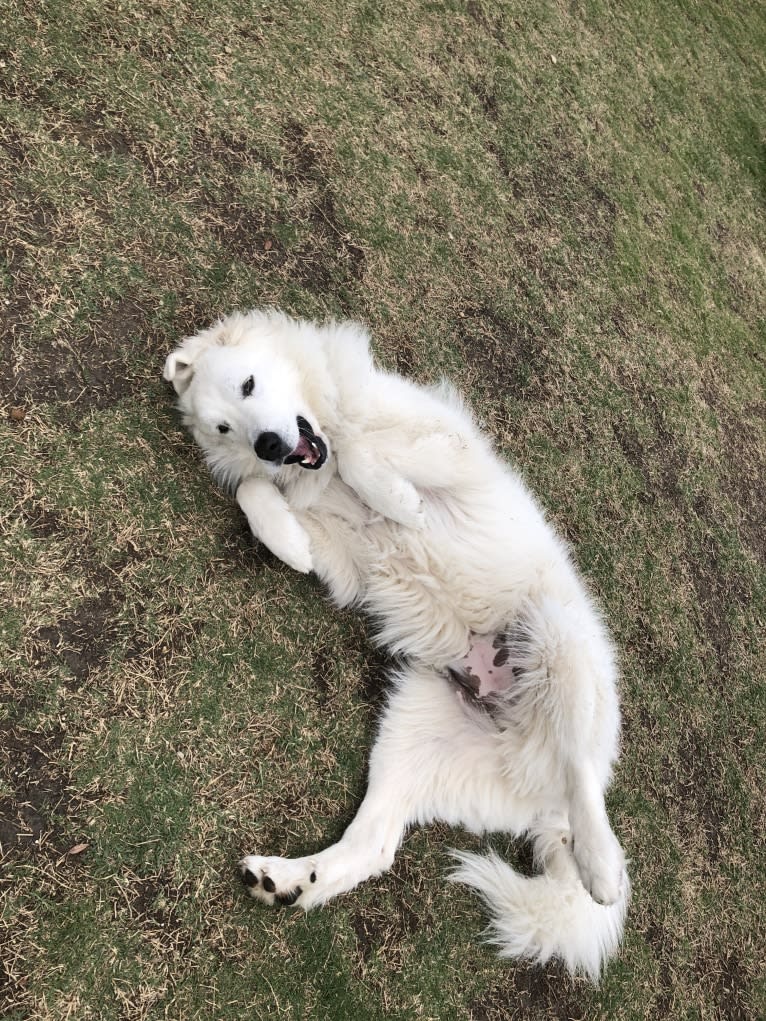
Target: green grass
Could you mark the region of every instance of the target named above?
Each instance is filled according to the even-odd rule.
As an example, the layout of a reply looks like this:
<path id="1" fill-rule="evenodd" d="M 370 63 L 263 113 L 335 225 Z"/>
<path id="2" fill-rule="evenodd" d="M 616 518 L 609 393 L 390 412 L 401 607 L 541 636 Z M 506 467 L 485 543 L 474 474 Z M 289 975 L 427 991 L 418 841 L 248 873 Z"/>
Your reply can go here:
<path id="1" fill-rule="evenodd" d="M 0 1013 L 12 1019 L 456 1018 L 756 1019 L 766 1014 L 762 942 L 766 811 L 763 792 L 766 426 L 764 10 L 751 3 L 392 3 L 88 2 L 4 5 L 0 22 L 0 294 L 3 304 L 0 542 Z M 179 338 L 229 310 L 270 303 L 304 316 L 353 316 L 370 324 L 380 361 L 423 381 L 453 377 L 501 448 L 522 470 L 573 547 L 609 618 L 623 663 L 624 750 L 608 803 L 631 862 L 634 892 L 624 946 L 597 990 L 560 972 L 497 961 L 481 942 L 482 908 L 443 881 L 448 846 L 494 847 L 516 862 L 524 849 L 502 836 L 480 839 L 439 826 L 409 836 L 392 871 L 312 915 L 269 912 L 243 897 L 232 867 L 243 851 L 302 854 L 339 836 L 359 802 L 386 667 L 358 616 L 330 610 L 314 580 L 297 577 L 254 544 L 234 506 L 210 483 L 160 378 L 163 357 Z"/>

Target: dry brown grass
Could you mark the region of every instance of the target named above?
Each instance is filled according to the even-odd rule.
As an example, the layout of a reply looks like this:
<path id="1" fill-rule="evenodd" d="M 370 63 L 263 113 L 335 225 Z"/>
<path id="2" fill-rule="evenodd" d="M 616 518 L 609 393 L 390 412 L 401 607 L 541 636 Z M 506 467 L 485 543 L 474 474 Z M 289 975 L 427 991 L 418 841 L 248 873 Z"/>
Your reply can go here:
<path id="1" fill-rule="evenodd" d="M 11 1020 L 306 1017 L 754 1019 L 766 1013 L 763 973 L 763 622 L 766 615 L 763 181 L 763 14 L 751 5 L 451 4 L 244 7 L 130 2 L 9 8 L 0 45 L 0 180 L 3 310 L 0 679 L 0 1005 Z M 410 836 L 392 871 L 313 916 L 266 912 L 242 898 L 232 867 L 243 850 L 300 853 L 338 836 L 357 806 L 387 663 L 356 616 L 329 611 L 314 580 L 298 578 L 256 546 L 230 503 L 212 488 L 159 380 L 162 357 L 178 337 L 231 308 L 270 303 L 303 315 L 353 315 L 371 324 L 381 361 L 426 382 L 449 373 L 546 503 L 603 601 L 623 657 L 625 738 L 610 809 L 632 861 L 635 894 L 624 948 L 597 991 L 559 972 L 497 962 L 478 941 L 482 911 L 443 882 L 446 846 L 484 843 L 440 826 Z M 523 867 L 524 848 L 496 837 L 492 843 Z"/>

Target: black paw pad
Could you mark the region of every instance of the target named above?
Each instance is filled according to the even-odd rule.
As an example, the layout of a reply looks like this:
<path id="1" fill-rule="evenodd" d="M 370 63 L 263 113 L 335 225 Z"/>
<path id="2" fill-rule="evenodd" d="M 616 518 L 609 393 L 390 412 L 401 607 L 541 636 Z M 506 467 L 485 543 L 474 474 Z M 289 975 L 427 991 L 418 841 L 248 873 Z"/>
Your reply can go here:
<path id="1" fill-rule="evenodd" d="M 295 903 L 302 892 L 302 888 L 299 886 L 292 891 L 286 894 L 279 894 L 275 896 L 275 902 L 282 906 L 290 906 Z"/>
<path id="2" fill-rule="evenodd" d="M 245 868 L 241 870 L 241 877 L 242 881 L 247 887 L 252 888 L 257 886 L 259 881 L 256 875 L 248 869 Z"/>
<path id="3" fill-rule="evenodd" d="M 265 876 L 263 880 L 263 886 L 265 891 L 269 893 L 273 893 L 276 889 L 274 881 L 269 877 Z"/>

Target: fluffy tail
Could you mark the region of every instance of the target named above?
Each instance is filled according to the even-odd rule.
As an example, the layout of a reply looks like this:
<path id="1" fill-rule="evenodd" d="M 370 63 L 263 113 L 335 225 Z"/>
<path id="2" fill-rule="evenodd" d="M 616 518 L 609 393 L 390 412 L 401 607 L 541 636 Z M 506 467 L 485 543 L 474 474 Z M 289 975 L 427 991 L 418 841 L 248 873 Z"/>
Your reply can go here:
<path id="1" fill-rule="evenodd" d="M 613 905 L 603 906 L 593 901 L 581 883 L 567 830 L 547 830 L 534 833 L 535 861 L 544 868 L 542 874 L 529 878 L 520 875 L 494 853 L 484 856 L 466 852 L 453 852 L 460 864 L 448 878 L 472 887 L 481 895 L 493 917 L 487 932 L 488 942 L 498 947 L 500 956 L 523 958 L 545 965 L 551 958 L 559 958 L 572 974 L 584 973 L 596 984 L 604 965 L 615 952 L 621 940 L 630 890 L 626 874 L 619 899 Z"/>

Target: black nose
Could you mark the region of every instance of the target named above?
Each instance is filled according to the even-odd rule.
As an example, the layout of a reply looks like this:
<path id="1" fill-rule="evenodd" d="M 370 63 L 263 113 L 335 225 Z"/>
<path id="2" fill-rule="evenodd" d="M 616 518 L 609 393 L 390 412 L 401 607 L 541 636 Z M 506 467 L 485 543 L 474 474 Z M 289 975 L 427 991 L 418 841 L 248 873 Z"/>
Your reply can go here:
<path id="1" fill-rule="evenodd" d="M 282 459 L 290 453 L 291 449 L 281 438 L 276 432 L 264 432 L 259 436 L 254 445 L 255 452 L 259 458 L 268 461 L 276 461 Z"/>

